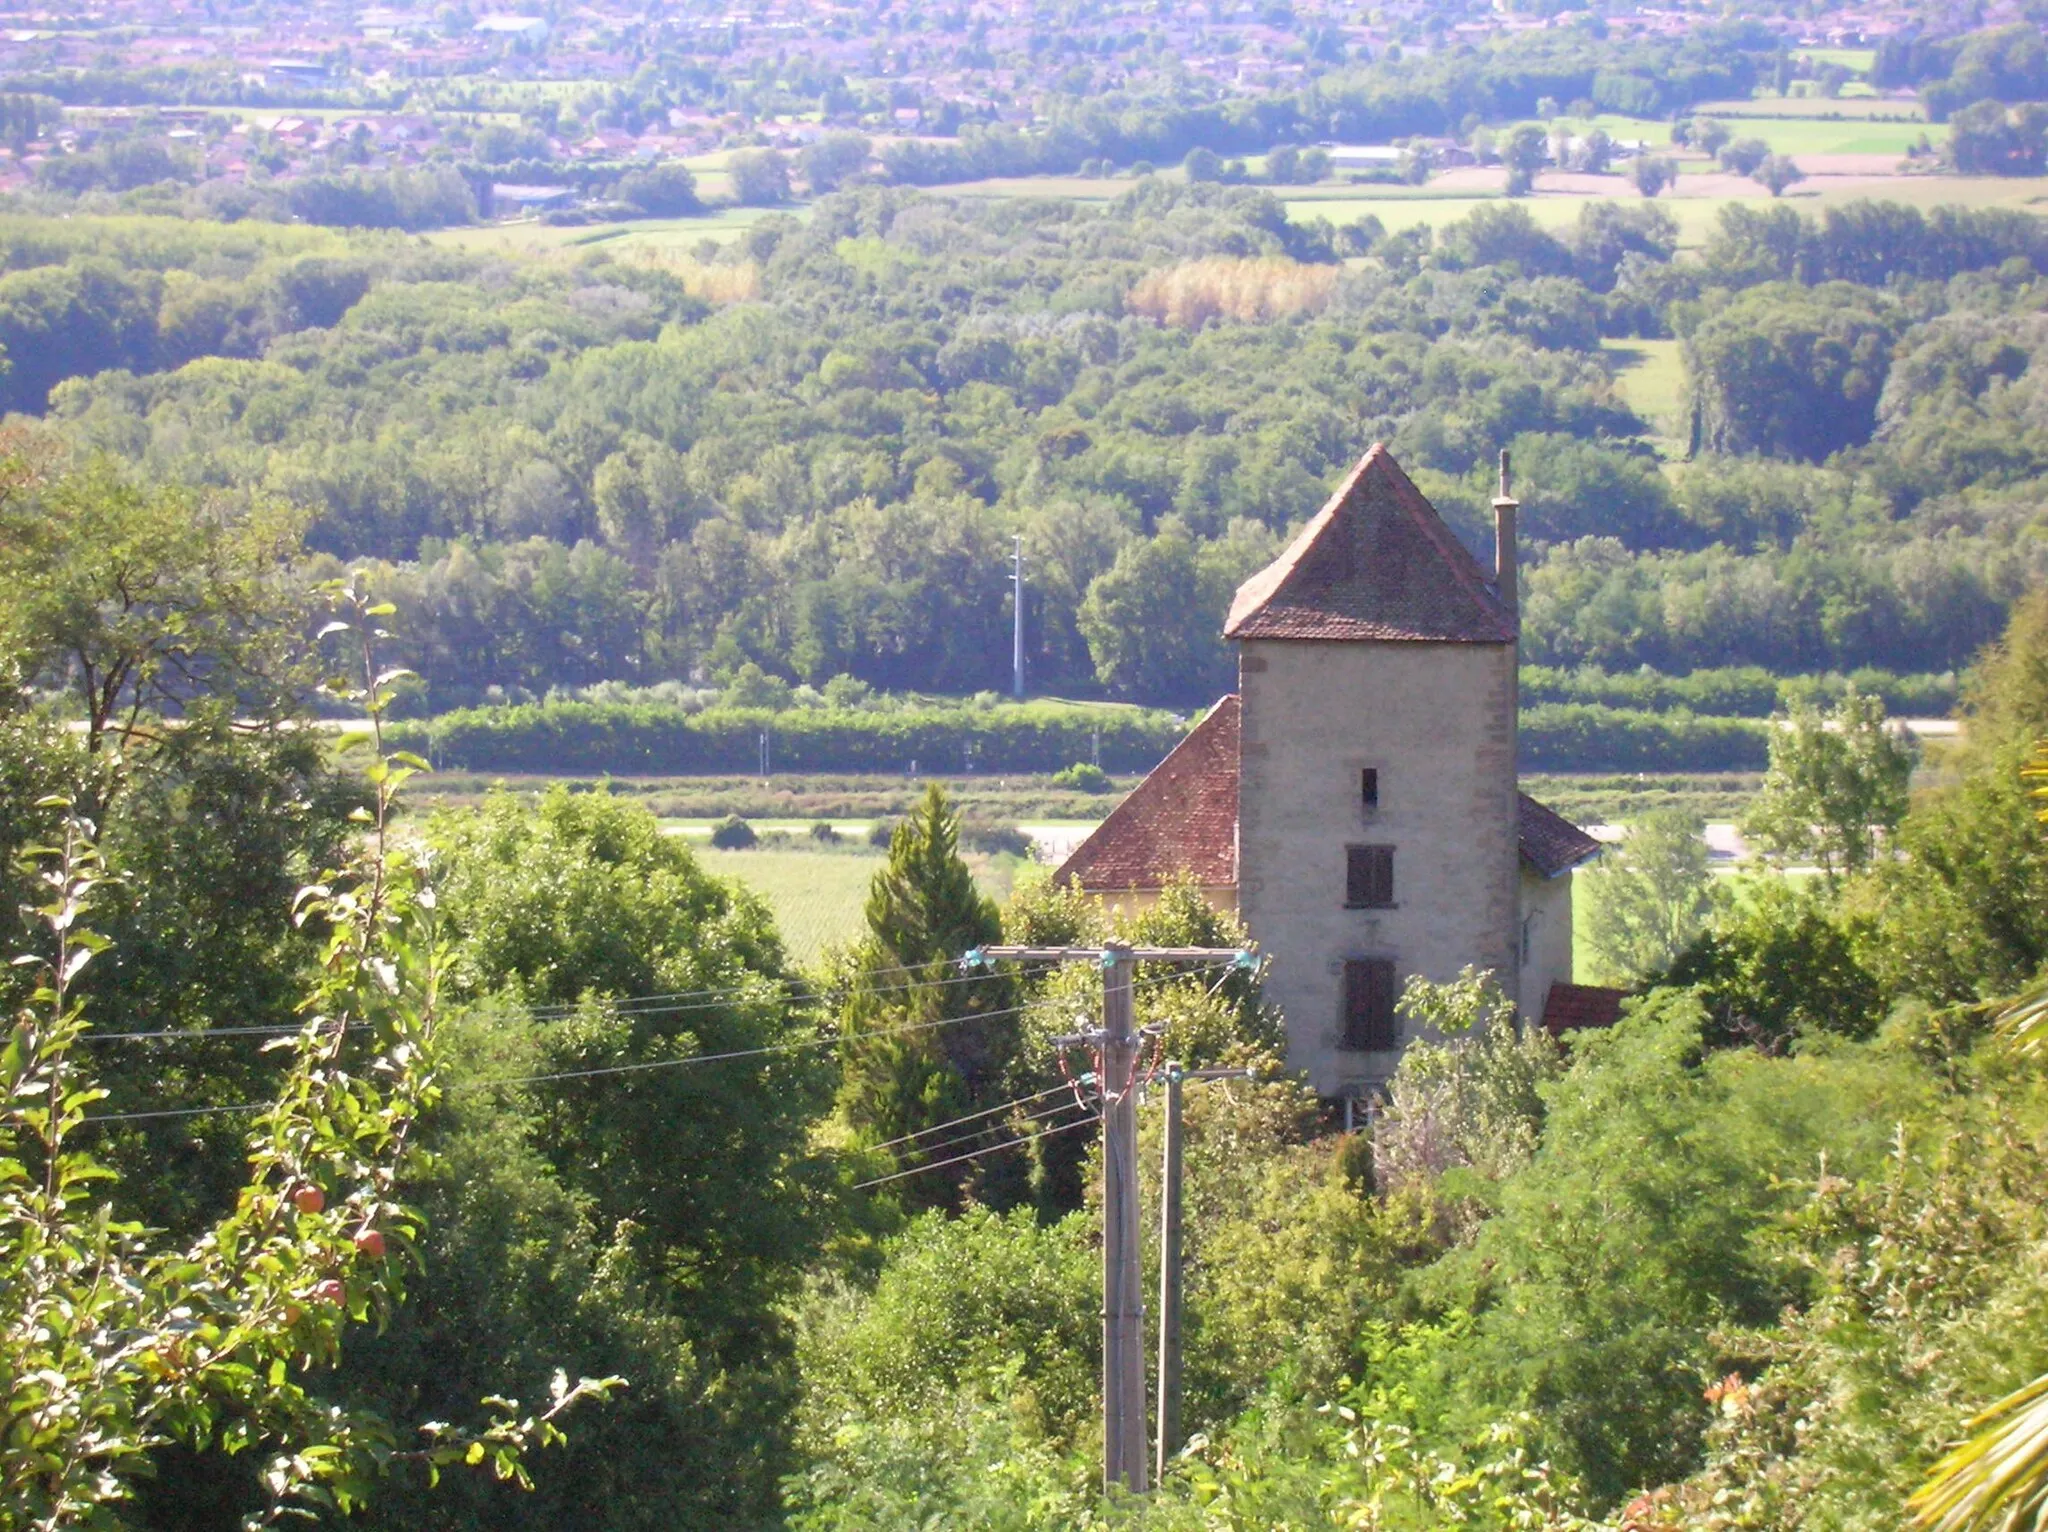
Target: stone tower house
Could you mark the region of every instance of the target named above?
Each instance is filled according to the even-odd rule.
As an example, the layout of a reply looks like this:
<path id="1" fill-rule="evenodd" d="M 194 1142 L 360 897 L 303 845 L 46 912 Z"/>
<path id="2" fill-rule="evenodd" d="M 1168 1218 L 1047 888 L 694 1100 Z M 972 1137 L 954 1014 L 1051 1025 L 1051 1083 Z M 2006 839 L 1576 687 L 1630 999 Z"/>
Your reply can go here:
<path id="1" fill-rule="evenodd" d="M 1240 683 L 1055 874 L 1115 901 L 1140 904 L 1176 878 L 1192 878 L 1216 904 L 1235 907 L 1272 961 L 1265 988 L 1287 1019 L 1289 1061 L 1328 1096 L 1357 1094 L 1387 1079 L 1408 1039 L 1394 1005 L 1409 976 L 1449 979 L 1468 964 L 1494 970 L 1527 1018 L 1582 1026 L 1612 1002 L 1572 984 L 1570 871 L 1598 852 L 1598 842 L 1517 791 L 1517 636 L 1513 503 L 1502 484 L 1494 571 L 1481 568 L 1382 446 L 1373 447 L 1280 557 L 1238 589 L 1223 632 L 1238 644 Z"/>

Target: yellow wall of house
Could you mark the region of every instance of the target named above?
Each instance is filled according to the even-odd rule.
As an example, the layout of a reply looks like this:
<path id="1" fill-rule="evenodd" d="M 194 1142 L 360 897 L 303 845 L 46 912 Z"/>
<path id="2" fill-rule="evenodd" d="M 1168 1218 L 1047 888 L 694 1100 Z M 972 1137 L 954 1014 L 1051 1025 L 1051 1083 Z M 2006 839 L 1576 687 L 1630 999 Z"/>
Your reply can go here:
<path id="1" fill-rule="evenodd" d="M 1523 1017 L 1532 1022 L 1540 1020 L 1551 983 L 1573 981 L 1573 873 L 1546 880 L 1524 868 L 1520 878 L 1521 912 L 1521 943 L 1519 983 L 1516 988 L 1517 1002 Z"/>
<path id="2" fill-rule="evenodd" d="M 1113 913 L 1129 918 L 1135 918 L 1147 912 L 1159 903 L 1163 891 L 1159 889 L 1132 889 L 1116 890 L 1090 889 L 1090 896 L 1100 900 Z M 1236 888 L 1231 886 L 1203 886 L 1199 890 L 1205 901 L 1222 913 L 1237 914 L 1238 900 Z"/>

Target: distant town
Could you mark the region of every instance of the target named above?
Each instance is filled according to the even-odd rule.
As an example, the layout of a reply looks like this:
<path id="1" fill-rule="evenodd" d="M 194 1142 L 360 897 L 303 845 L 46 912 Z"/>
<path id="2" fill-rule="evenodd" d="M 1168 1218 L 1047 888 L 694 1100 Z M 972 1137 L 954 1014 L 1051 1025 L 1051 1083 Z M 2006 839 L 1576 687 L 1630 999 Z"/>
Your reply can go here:
<path id="1" fill-rule="evenodd" d="M 780 181 L 736 187 L 725 174 L 727 155 L 749 149 L 798 153 L 834 135 L 863 134 L 888 180 L 958 181 L 989 170 L 1094 174 L 1142 163 L 1149 140 L 1128 119 L 1205 113 L 1228 128 L 1209 149 L 1257 153 L 1288 137 L 1337 151 L 1309 164 L 1318 175 L 1390 180 L 1406 142 L 1428 143 L 1424 169 L 1472 162 L 1470 127 L 1492 116 L 1484 104 L 1433 133 L 1386 133 L 1387 115 L 1366 113 L 1353 134 L 1291 130 L 1303 103 L 1360 75 L 1526 41 L 1522 54 L 1541 59 L 1572 46 L 1681 48 L 1724 21 L 1704 4 L 1635 5 L 1535 16 L 1460 0 L 1178 5 L 1142 0 L 1097 0 L 1052 12 L 1017 1 L 865 6 L 782 0 L 741 10 L 708 3 L 550 5 L 533 14 L 321 3 L 295 6 L 112 0 L 92 8 L 0 10 L 0 194 L 117 197 L 183 187 L 207 192 L 190 214 L 246 216 L 230 189 L 254 186 L 278 194 L 306 176 L 364 177 L 461 166 L 473 193 L 463 205 L 418 215 L 425 224 L 561 212 L 579 202 L 616 202 L 620 174 L 677 163 L 705 180 L 645 201 L 649 212 L 696 211 L 703 201 L 775 202 L 789 194 Z M 1941 37 L 1953 24 L 1937 6 L 1899 4 L 1747 19 L 1745 48 L 1777 47 L 1785 89 L 1918 112 L 1914 84 L 1877 81 L 1842 55 Z M 963 167 L 943 157 L 967 135 L 1057 136 L 1091 114 L 1116 116 L 1136 150 L 1105 142 L 1099 125 L 1076 146 L 982 153 Z M 1534 101 L 1551 114 L 1670 104 L 1597 99 Z M 317 222 L 405 222 L 404 217 L 326 216 L 304 199 L 284 215 Z M 1974 8 L 1977 30 L 2017 18 L 2010 5 Z M 1165 146 L 1204 145 L 1200 120 Z"/>

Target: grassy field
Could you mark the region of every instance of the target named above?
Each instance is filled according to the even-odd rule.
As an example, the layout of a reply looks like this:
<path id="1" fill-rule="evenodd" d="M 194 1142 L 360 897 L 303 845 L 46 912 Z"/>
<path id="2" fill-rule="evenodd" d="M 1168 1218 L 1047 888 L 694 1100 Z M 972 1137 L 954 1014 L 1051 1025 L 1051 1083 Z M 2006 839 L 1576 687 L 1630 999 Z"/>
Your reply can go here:
<path id="1" fill-rule="evenodd" d="M 864 928 L 863 909 L 871 881 L 882 860 L 879 854 L 768 849 L 721 851 L 704 848 L 696 853 L 705 867 L 718 876 L 737 879 L 762 897 L 770 906 L 792 958 L 801 965 L 812 964 L 827 947 L 858 939 Z"/>
<path id="2" fill-rule="evenodd" d="M 1856 74 L 1866 74 L 1874 67 L 1877 50 L 1869 48 L 1804 48 L 1796 49 L 1795 58 L 1816 65 L 1835 64 Z"/>
<path id="3" fill-rule="evenodd" d="M 1685 380 L 1681 343 L 1675 339 L 1609 339 L 1602 342 L 1602 350 L 1613 369 L 1617 388 L 1630 407 L 1651 424 L 1654 434 L 1667 444 L 1682 451 L 1684 446 Z"/>
<path id="4" fill-rule="evenodd" d="M 1921 123 L 1937 141 L 1947 131 L 1943 126 L 1927 124 L 1924 110 L 1917 101 L 1871 96 L 1847 96 L 1834 98 L 1762 96 L 1697 103 L 1691 110 L 1694 116 L 1835 119 L 1881 121 L 1897 119 Z"/>
<path id="5" fill-rule="evenodd" d="M 697 217 L 659 218 L 560 227 L 539 222 L 499 223 L 439 230 L 424 237 L 435 243 L 473 251 L 500 251 L 525 255 L 552 253 L 576 254 L 587 249 L 607 249 L 615 252 L 641 247 L 686 253 L 704 238 L 730 242 L 773 211 L 804 214 L 803 206 L 780 209 L 725 207 Z"/>
<path id="6" fill-rule="evenodd" d="M 1764 103 L 1734 103 L 1753 110 L 1724 112 L 1718 107 L 1701 109 L 1700 116 L 1715 116 L 1735 127 L 1739 137 L 1763 139 L 1777 153 L 1793 155 L 1884 155 L 1901 157 L 1924 137 L 1937 147 L 1948 137 L 1946 125 L 1931 125 L 1921 120 L 1897 122 L 1873 121 L 1862 115 L 1846 115 L 1837 120 L 1800 114 L 1767 116 L 1755 110 Z M 1773 105 L 1785 111 L 1804 103 L 1774 101 Z"/>
<path id="7" fill-rule="evenodd" d="M 884 864 L 881 852 L 766 848 L 740 851 L 722 851 L 703 848 L 696 852 L 705 868 L 718 876 L 736 879 L 761 896 L 771 908 L 792 959 L 805 967 L 815 962 L 828 947 L 856 941 L 865 931 L 864 908 L 874 874 Z M 983 893 L 999 900 L 1007 899 L 1024 864 L 1012 858 L 993 858 L 971 855 L 966 859 Z"/>
<path id="8" fill-rule="evenodd" d="M 1681 807 L 1710 822 L 1740 820 L 1762 783 L 1761 773 L 1725 773 L 1615 774 L 1563 773 L 1523 777 L 1520 787 L 1545 805 L 1577 823 L 1588 825 L 1618 822 L 1638 817 L 1654 808 Z"/>
<path id="9" fill-rule="evenodd" d="M 1815 176 L 1788 193 L 1784 201 L 1806 212 L 1866 199 L 1896 201 L 1923 209 L 1941 205 L 2011 208 L 2038 214 L 2048 211 L 2048 178 L 1966 177 L 1918 174 Z M 1334 188 L 1293 190 L 1285 202 L 1289 217 L 1298 221 L 1319 217 L 1340 225 L 1370 214 L 1390 232 L 1422 224 L 1442 227 L 1501 197 L 1491 190 L 1448 191 Z M 1722 208 L 1734 202 L 1760 208 L 1772 201 L 1763 186 L 1716 174 L 1717 185 L 1730 190 L 1702 190 L 1699 183 L 1712 169 L 1702 163 L 1690 168 L 1677 189 L 1657 199 L 1677 221 L 1683 248 L 1698 248 L 1714 230 Z M 1602 177 L 1599 192 L 1553 189 L 1540 177 L 1534 194 L 1522 202 L 1539 225 L 1555 231 L 1571 226 L 1588 203 L 1604 200 L 1637 201 L 1637 195 L 1622 177 Z"/>

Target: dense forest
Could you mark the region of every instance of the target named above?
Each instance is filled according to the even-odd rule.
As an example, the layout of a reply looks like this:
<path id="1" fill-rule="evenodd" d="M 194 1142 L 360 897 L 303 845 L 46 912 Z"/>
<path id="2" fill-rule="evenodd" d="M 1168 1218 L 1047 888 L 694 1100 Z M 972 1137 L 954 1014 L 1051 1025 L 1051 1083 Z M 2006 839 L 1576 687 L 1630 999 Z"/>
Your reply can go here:
<path id="1" fill-rule="evenodd" d="M 1854 693 L 1778 731 L 1756 821 L 1778 858 L 1820 872 L 1709 885 L 1694 828 L 1636 839 L 1600 873 L 1598 962 L 1641 991 L 1616 1029 L 1560 1042 L 1517 1026 L 1486 975 L 1410 985 L 1403 1004 L 1443 1040 L 1411 1047 L 1369 1129 L 1349 1134 L 1285 1072 L 1256 967 L 1146 964 L 1134 1000 L 1163 1060 L 1252 1072 L 1188 1087 L 1187 1443 L 1149 1500 L 1100 1497 L 1095 1442 L 1097 1148 L 1057 1039 L 1095 1000 L 1086 966 L 959 965 L 971 948 L 1102 943 L 1113 917 L 1081 895 L 1028 886 L 999 908 L 974 888 L 941 792 L 895 829 L 857 943 L 799 972 L 765 909 L 624 798 L 560 789 L 396 825 L 411 761 L 380 744 L 394 613 L 373 587 L 282 578 L 302 527 L 286 507 L 134 482 L 25 435 L 0 463 L 0 634 L 16 682 L 0 715 L 0 811 L 17 932 L 0 1167 L 0 1524 L 207 1528 L 283 1512 L 376 1527 L 1064 1528 L 1900 1526 L 1903 1502 L 1977 1413 L 2044 1371 L 2042 1002 L 2007 1008 L 2048 962 L 2048 839 L 2029 788 L 2048 777 L 2048 597 L 2028 595 L 1965 681 L 1966 739 L 1909 802 L 1910 759 Z M 1121 931 L 1155 945 L 1242 949 L 1246 935 L 1186 888 Z M 332 748 L 307 723 L 316 681 L 373 728 Z"/>
<path id="2" fill-rule="evenodd" d="M 339 565 L 369 560 L 401 610 L 399 653 L 422 676 L 427 709 L 610 683 L 723 685 L 748 665 L 799 688 L 847 677 L 875 690 L 968 693 L 1008 681 L 1010 537 L 1024 537 L 1033 689 L 1186 706 L 1229 684 L 1217 623 L 1231 587 L 1272 555 L 1366 442 L 1386 439 L 1467 539 L 1482 543 L 1493 449 L 1514 448 L 1526 502 L 1525 658 L 1540 665 L 1611 672 L 1755 665 L 1776 673 L 1953 671 L 1994 634 L 2039 569 L 2030 486 L 2044 450 L 2034 395 L 2044 235 L 2026 215 L 1859 203 L 1822 214 L 1730 208 L 1697 258 L 1676 255 L 1675 227 L 1654 202 L 1595 204 L 1555 236 L 1512 205 L 1483 208 L 1439 232 L 1291 223 L 1263 191 L 1148 181 L 1101 211 L 1052 202 L 945 201 L 912 191 L 854 189 L 683 262 L 482 257 L 381 237 L 130 220 L 8 223 L 0 315 L 11 407 L 41 411 L 70 452 L 100 451 L 240 502 L 272 496 L 305 509 L 307 546 Z M 1693 458 L 1668 474 L 1615 387 L 1601 340 L 1677 336 L 1685 356 Z"/>

